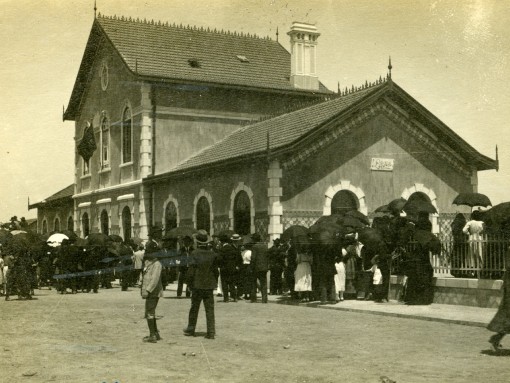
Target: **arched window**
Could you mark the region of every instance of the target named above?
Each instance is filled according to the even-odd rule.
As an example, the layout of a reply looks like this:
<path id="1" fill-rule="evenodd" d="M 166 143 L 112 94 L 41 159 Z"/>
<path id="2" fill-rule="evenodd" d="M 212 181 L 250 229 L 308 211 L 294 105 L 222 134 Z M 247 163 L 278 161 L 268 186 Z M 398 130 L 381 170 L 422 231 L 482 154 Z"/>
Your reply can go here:
<path id="1" fill-rule="evenodd" d="M 130 109 L 127 106 L 124 110 L 122 120 L 122 163 L 128 163 L 132 161 L 132 118 Z"/>
<path id="2" fill-rule="evenodd" d="M 352 191 L 348 190 L 341 190 L 336 193 L 332 199 L 331 204 L 331 214 L 340 214 L 345 213 L 351 210 L 358 210 L 359 206 L 359 202 L 357 197 Z"/>
<path id="3" fill-rule="evenodd" d="M 110 153 L 109 149 L 110 145 L 110 138 L 109 123 L 106 116 L 101 119 L 101 169 L 108 168 L 110 165 Z"/>
<path id="4" fill-rule="evenodd" d="M 67 230 L 72 231 L 74 231 L 74 223 L 73 218 L 74 217 L 70 216 L 67 221 Z"/>
<path id="5" fill-rule="evenodd" d="M 206 197 L 202 196 L 197 202 L 196 213 L 196 219 L 197 231 L 202 229 L 210 233 L 210 206 L 208 201 Z"/>
<path id="6" fill-rule="evenodd" d="M 241 235 L 245 235 L 250 234 L 251 221 L 250 200 L 248 194 L 244 191 L 240 191 L 236 196 L 234 200 L 234 231 Z"/>
<path id="7" fill-rule="evenodd" d="M 56 232 L 60 232 L 60 222 L 59 218 L 55 218 L 54 223 L 54 229 L 52 229 Z"/>
<path id="8" fill-rule="evenodd" d="M 89 219 L 88 213 L 83 213 L 81 221 L 83 237 L 87 237 L 88 236 L 90 232 Z"/>
<path id="9" fill-rule="evenodd" d="M 42 225 L 42 234 L 47 234 L 48 232 L 48 228 L 47 221 L 45 220 L 43 220 Z"/>
<path id="10" fill-rule="evenodd" d="M 109 219 L 108 214 L 106 210 L 103 210 L 101 213 L 100 217 L 101 231 L 104 234 L 109 235 Z"/>
<path id="11" fill-rule="evenodd" d="M 173 228 L 177 227 L 177 210 L 175 205 L 173 202 L 169 202 L 166 206 L 165 211 L 165 231 L 166 233 Z"/>
<path id="12" fill-rule="evenodd" d="M 125 206 L 122 211 L 122 218 L 123 238 L 125 242 L 131 238 L 131 212 L 128 206 Z"/>

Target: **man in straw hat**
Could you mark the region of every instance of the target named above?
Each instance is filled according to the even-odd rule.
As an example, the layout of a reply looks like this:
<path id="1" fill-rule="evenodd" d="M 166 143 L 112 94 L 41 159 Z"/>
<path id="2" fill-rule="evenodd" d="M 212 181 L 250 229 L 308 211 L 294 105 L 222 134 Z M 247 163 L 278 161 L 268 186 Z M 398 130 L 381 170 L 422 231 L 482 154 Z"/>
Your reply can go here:
<path id="1" fill-rule="evenodd" d="M 195 332 L 198 315 L 201 302 L 203 301 L 205 309 L 207 329 L 206 339 L 215 339 L 215 333 L 214 296 L 213 291 L 217 286 L 217 282 L 219 274 L 218 268 L 219 264 L 218 256 L 213 252 L 209 245 L 210 240 L 206 230 L 199 230 L 195 237 L 197 247 L 190 255 L 187 279 L 188 284 L 191 288 L 191 306 L 188 318 L 188 324 L 184 331 L 185 336 L 195 336 Z"/>

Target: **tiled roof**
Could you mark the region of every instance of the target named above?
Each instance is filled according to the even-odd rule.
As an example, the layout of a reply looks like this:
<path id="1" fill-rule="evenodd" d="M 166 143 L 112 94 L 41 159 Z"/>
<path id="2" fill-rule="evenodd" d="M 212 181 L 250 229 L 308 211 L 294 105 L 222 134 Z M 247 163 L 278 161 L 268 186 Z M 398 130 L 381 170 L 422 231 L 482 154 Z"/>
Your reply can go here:
<path id="1" fill-rule="evenodd" d="M 268 133 L 269 131 L 269 149 L 274 150 L 285 146 L 294 142 L 338 114 L 347 109 L 359 100 L 384 86 L 385 82 L 374 86 L 305 108 L 240 128 L 227 137 L 177 165 L 170 173 L 177 172 L 204 165 L 249 155 L 267 150 Z"/>
<path id="2" fill-rule="evenodd" d="M 192 81 L 284 90 L 296 90 L 289 81 L 290 71 L 290 53 L 279 43 L 270 39 L 224 32 L 209 31 L 202 28 L 186 27 L 150 22 L 133 21 L 123 18 L 99 16 L 97 21 L 132 72 L 136 72 L 138 75 Z M 332 93 L 321 84 L 320 93 Z M 192 67 L 189 60 L 196 60 L 198 67 Z M 236 56 L 244 56 L 248 60 L 245 62 Z"/>
<path id="3" fill-rule="evenodd" d="M 61 200 L 66 199 L 72 200 L 72 197 L 74 193 L 74 183 L 65 188 L 39 202 L 29 205 L 29 209 L 36 208 L 45 204 L 45 203 L 49 203 L 54 202 Z"/>

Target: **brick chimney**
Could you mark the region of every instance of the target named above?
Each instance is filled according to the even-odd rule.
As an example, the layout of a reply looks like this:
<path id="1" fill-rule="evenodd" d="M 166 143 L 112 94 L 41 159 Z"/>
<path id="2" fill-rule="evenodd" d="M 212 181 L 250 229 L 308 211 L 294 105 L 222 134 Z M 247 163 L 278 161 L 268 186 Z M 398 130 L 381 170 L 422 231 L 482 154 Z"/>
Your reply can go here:
<path id="1" fill-rule="evenodd" d="M 287 33 L 290 37 L 291 49 L 291 73 L 290 80 L 292 85 L 296 88 L 302 89 L 319 90 L 319 83 L 316 68 L 316 58 L 317 40 L 320 35 L 315 25 L 301 22 L 293 22 L 289 32 Z"/>

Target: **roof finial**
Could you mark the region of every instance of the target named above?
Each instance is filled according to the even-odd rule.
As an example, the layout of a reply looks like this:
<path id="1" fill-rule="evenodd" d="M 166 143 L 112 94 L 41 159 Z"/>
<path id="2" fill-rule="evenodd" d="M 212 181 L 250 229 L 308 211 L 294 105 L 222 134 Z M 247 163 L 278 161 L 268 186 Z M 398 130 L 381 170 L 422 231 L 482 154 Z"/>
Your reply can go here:
<path id="1" fill-rule="evenodd" d="M 279 30 L 278 32 L 278 27 L 277 25 L 276 34 L 276 40 L 278 43 Z"/>
<path id="2" fill-rule="evenodd" d="M 340 83 L 338 80 L 337 85 L 337 93 L 340 95 L 341 94 Z"/>
<path id="3" fill-rule="evenodd" d="M 96 0 L 94 2 L 94 18 L 96 18 L 97 8 L 96 4 Z"/>
<path id="4" fill-rule="evenodd" d="M 497 144 L 495 149 L 496 151 L 495 155 L 496 153 L 496 171 L 499 171 L 499 164 L 498 151 L 498 147 Z"/>
<path id="5" fill-rule="evenodd" d="M 391 79 L 391 73 L 392 67 L 391 60 L 391 56 L 389 56 L 389 63 L 388 68 L 389 72 L 388 74 L 388 78 Z"/>

